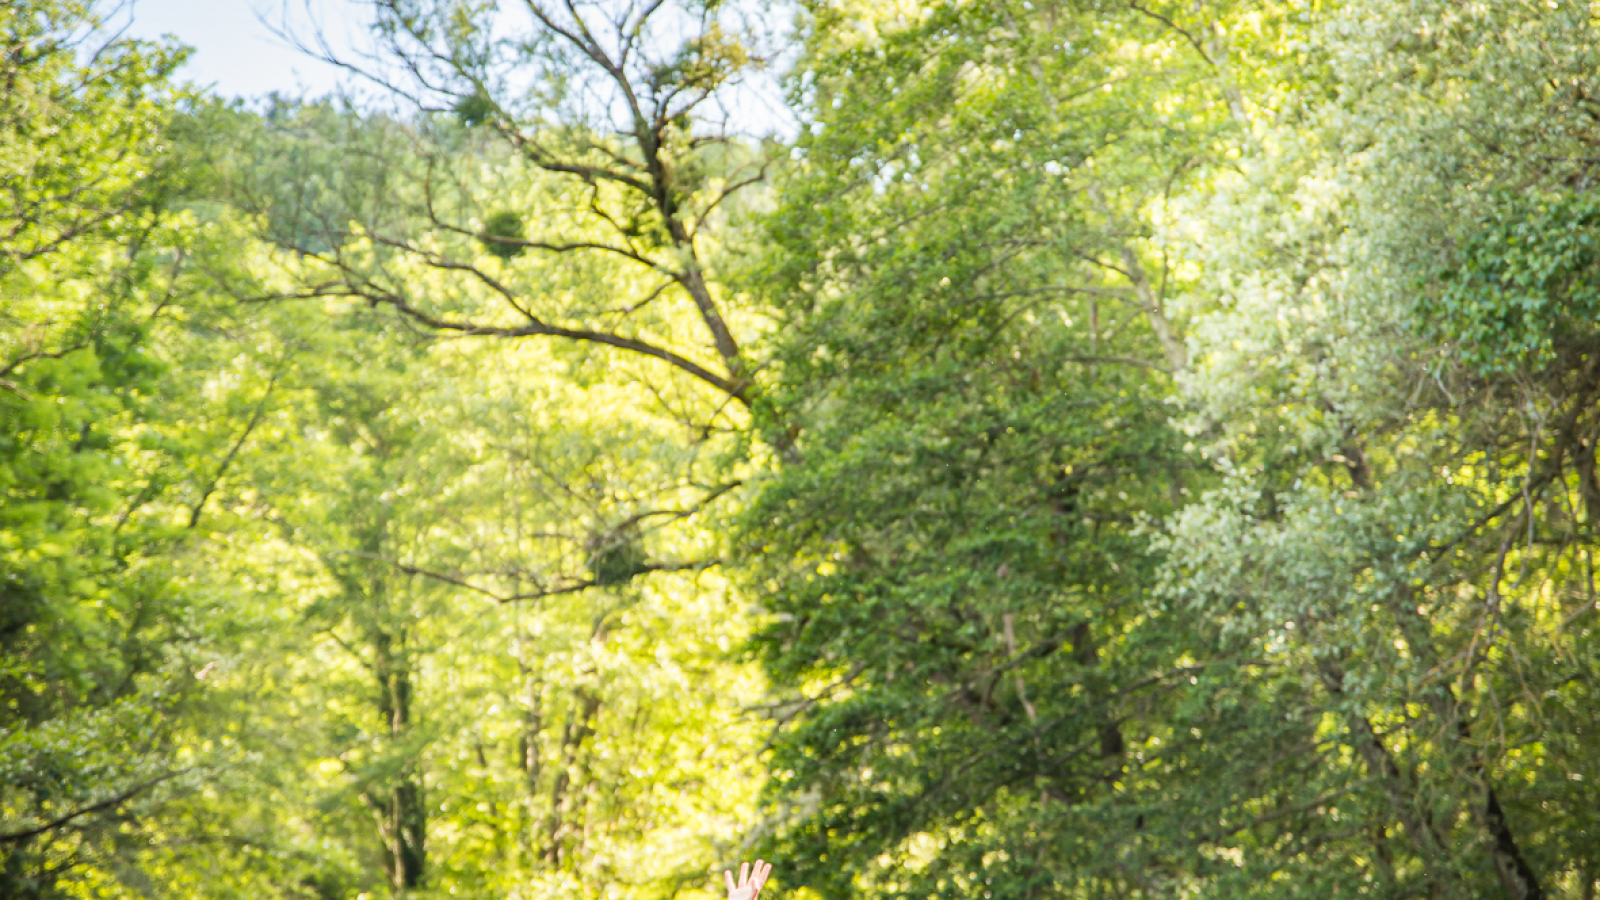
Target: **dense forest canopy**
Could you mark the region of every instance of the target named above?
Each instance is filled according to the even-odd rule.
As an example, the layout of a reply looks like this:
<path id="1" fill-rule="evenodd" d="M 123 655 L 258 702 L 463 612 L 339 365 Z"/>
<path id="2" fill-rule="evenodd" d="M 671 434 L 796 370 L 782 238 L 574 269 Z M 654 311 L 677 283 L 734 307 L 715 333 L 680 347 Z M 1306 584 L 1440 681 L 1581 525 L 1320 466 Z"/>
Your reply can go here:
<path id="1" fill-rule="evenodd" d="M 366 80 L 362 97 L 224 101 L 182 81 L 183 46 L 124 38 L 94 0 L 17 0 L 0 8 L 0 897 L 708 899 L 721 869 L 762 854 L 794 900 L 1593 899 L 1600 893 L 1600 472 L 1600 5 L 1576 0 L 531 0 L 373 0 L 369 51 L 340 61 Z M 797 128 L 774 135 L 750 98 L 780 84 Z"/>

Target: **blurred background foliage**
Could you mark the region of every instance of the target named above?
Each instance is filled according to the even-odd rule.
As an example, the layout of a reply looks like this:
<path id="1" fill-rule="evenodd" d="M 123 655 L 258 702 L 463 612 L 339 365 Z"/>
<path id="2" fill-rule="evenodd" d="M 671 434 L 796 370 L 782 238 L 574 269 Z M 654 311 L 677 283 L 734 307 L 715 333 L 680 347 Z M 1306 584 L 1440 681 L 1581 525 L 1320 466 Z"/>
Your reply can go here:
<path id="1" fill-rule="evenodd" d="M 796 900 L 966 898 L 1594 898 L 1600 889 L 1600 641 L 1596 637 L 1600 232 L 1593 190 L 1600 138 L 1600 8 L 1569 0 L 1023 0 L 481 3 L 440 0 L 375 1 L 365 97 L 224 102 L 177 80 L 183 47 L 122 38 L 94 2 L 19 0 L 0 17 L 0 897 L 474 897 L 693 900 L 711 895 L 715 870 L 764 853 Z M 759 135 L 749 94 L 782 84 L 795 130 Z"/>

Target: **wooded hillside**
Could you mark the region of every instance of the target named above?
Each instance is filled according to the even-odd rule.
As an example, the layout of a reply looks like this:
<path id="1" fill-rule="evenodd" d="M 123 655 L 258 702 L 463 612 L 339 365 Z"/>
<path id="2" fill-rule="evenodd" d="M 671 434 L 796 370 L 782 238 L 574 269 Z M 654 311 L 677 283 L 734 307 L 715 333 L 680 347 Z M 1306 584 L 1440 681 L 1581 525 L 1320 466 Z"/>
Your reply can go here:
<path id="1" fill-rule="evenodd" d="M 126 39 L 93 0 L 18 0 L 0 9 L 0 898 L 468 898 L 703 900 L 720 896 L 714 872 L 760 854 L 777 864 L 769 891 L 799 900 L 1594 899 L 1600 892 L 1600 473 L 1600 4 L 1570 0 L 372 0 L 371 53 L 340 60 L 364 80 L 360 96 L 224 101 L 182 80 L 183 46 Z M 797 126 L 776 134 L 754 98 L 776 84 Z"/>

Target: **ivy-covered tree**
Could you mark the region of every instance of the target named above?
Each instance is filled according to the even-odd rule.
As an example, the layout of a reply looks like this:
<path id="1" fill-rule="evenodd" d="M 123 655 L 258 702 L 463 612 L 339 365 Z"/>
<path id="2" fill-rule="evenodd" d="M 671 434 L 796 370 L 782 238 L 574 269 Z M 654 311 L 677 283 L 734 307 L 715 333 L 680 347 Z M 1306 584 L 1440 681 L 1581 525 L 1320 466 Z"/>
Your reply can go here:
<path id="1" fill-rule="evenodd" d="M 1224 477 L 1220 487 L 1173 522 L 1166 608 L 1202 622 L 1216 652 L 1254 656 L 1275 717 L 1301 724 L 1306 769 L 1304 812 L 1252 828 L 1239 849 L 1242 881 L 1324 884 L 1325 895 L 1373 892 L 1391 896 L 1593 897 L 1597 888 L 1593 721 L 1595 660 L 1591 579 L 1597 341 L 1586 287 L 1595 270 L 1593 225 L 1586 212 L 1595 134 L 1591 81 L 1599 37 L 1586 10 L 1517 2 L 1467 8 L 1423 1 L 1404 5 L 1347 3 L 1312 32 L 1329 77 L 1322 90 L 1299 93 L 1246 165 L 1192 213 L 1206 288 L 1195 293 L 1197 364 L 1188 388 L 1197 440 Z"/>
<path id="2" fill-rule="evenodd" d="M 767 591 L 774 614 L 755 646 L 785 696 L 773 706 L 776 843 L 821 895 L 1084 897 L 1593 896 L 1588 754 L 1575 749 L 1590 730 L 1584 506 L 1591 388 L 1588 62 L 1595 48 L 1586 11 L 1530 4 L 967 4 L 890 6 L 812 5 L 794 97 L 808 116 L 772 225 L 764 280 L 779 311 L 773 351 L 783 424 L 802 423 L 793 457 L 779 460 L 743 525 L 756 560 L 749 589 Z"/>

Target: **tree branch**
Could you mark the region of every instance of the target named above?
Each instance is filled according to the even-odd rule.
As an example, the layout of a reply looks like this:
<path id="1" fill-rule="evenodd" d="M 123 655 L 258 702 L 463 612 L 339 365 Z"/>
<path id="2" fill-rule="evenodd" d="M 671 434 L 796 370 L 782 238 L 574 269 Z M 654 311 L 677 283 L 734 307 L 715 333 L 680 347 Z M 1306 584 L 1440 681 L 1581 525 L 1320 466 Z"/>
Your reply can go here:
<path id="1" fill-rule="evenodd" d="M 462 335 L 513 338 L 539 336 L 558 337 L 582 342 L 602 344 L 660 360 L 719 390 L 748 407 L 749 403 L 745 383 L 713 372 L 705 367 L 674 352 L 648 342 L 608 332 L 551 325 L 535 318 L 526 325 L 511 327 L 487 325 L 475 322 L 442 318 L 417 308 L 401 297 L 391 292 L 374 289 L 365 291 L 346 282 L 334 282 L 314 286 L 308 290 L 291 294 L 265 295 L 241 298 L 245 302 L 266 302 L 278 300 L 341 297 L 364 300 L 373 305 L 386 305 L 408 318 L 432 330 L 454 332 Z"/>
<path id="2" fill-rule="evenodd" d="M 129 788 L 109 798 L 76 810 L 36 827 L 14 832 L 0 833 L 0 843 L 15 843 L 24 841 L 63 826 L 78 818 L 106 809 L 117 807 L 143 792 L 157 785 L 188 772 L 192 768 L 185 768 L 166 773 Z"/>

